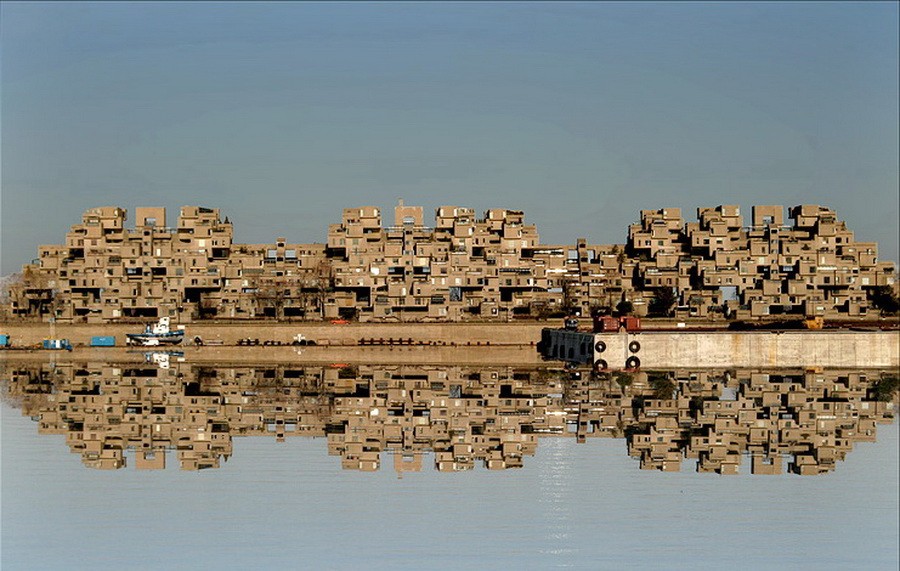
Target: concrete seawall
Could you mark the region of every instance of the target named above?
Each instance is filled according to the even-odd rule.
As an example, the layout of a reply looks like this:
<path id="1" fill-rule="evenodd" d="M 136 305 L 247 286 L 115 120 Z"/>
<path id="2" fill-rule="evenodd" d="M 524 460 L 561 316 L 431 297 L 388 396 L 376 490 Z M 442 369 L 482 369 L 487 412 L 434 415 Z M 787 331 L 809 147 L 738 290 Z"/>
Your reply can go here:
<path id="1" fill-rule="evenodd" d="M 546 322 L 505 323 L 434 323 L 378 324 L 362 323 L 336 324 L 317 322 L 278 323 L 193 323 L 185 326 L 187 340 L 199 335 L 204 341 L 232 345 L 245 338 L 278 341 L 289 343 L 298 332 L 322 345 L 356 345 L 360 339 L 412 339 L 414 343 L 466 344 L 517 345 L 529 345 L 538 341 Z M 126 333 L 138 333 L 144 329 L 140 324 L 56 324 L 55 337 L 68 339 L 75 345 L 88 345 L 92 336 L 115 336 L 117 345 L 125 345 Z M 38 344 L 50 335 L 50 326 L 45 323 L 8 323 L 0 323 L 0 334 L 10 334 L 14 348 Z"/>
<path id="2" fill-rule="evenodd" d="M 612 369 L 635 368 L 797 368 L 812 367 L 835 368 L 900 368 L 900 331 L 836 331 L 671 332 L 611 333 L 596 334 L 558 331 L 551 331 L 544 336 L 552 341 L 547 349 L 549 356 L 573 362 L 594 363 Z"/>
<path id="3" fill-rule="evenodd" d="M 163 348 L 163 351 L 175 350 L 184 354 L 180 357 L 171 357 L 172 362 L 181 361 L 194 364 L 234 365 L 299 363 L 327 366 L 337 366 L 343 364 L 469 365 L 535 367 L 543 363 L 535 347 L 527 346 L 435 347 L 419 346 L 389 347 L 347 347 L 343 346 L 321 347 L 206 347 Z M 28 350 L 0 350 L 0 371 L 4 364 L 60 362 L 95 362 L 140 363 L 145 362 L 145 354 L 154 348 L 94 347 L 77 347 L 72 352 L 34 349 Z"/>

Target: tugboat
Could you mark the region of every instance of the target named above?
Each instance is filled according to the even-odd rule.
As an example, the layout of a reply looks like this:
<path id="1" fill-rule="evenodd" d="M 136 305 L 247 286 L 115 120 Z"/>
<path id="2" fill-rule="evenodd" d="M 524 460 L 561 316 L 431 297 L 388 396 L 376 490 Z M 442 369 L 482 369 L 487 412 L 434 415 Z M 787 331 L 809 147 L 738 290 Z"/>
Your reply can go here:
<path id="1" fill-rule="evenodd" d="M 126 334 L 126 342 L 130 345 L 152 346 L 165 345 L 173 345 L 181 343 L 184 337 L 184 330 L 179 329 L 171 331 L 169 317 L 162 317 L 156 324 L 152 326 L 148 324 L 144 332 L 140 333 L 133 333 Z"/>

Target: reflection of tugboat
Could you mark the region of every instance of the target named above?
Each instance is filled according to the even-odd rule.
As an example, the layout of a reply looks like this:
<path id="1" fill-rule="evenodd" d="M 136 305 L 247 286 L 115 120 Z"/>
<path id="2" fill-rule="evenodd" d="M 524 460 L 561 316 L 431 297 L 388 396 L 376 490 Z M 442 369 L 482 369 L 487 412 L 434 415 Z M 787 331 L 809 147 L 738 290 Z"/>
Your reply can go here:
<path id="1" fill-rule="evenodd" d="M 143 333 L 126 334 L 128 344 L 132 345 L 153 346 L 170 344 L 172 345 L 181 343 L 184 337 L 184 330 L 180 329 L 170 330 L 169 321 L 169 317 L 163 317 L 153 326 L 148 325 Z"/>
<path id="2" fill-rule="evenodd" d="M 160 369 L 170 369 L 170 358 L 174 357 L 180 361 L 183 361 L 184 352 L 180 351 L 156 351 L 144 353 L 145 362 L 158 365 Z"/>

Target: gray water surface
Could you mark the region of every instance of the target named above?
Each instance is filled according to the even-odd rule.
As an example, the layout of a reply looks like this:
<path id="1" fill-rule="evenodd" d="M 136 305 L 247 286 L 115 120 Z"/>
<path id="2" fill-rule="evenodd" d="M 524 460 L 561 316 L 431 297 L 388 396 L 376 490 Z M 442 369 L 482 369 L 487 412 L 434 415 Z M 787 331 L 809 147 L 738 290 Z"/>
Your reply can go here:
<path id="1" fill-rule="evenodd" d="M 134 470 L 132 450 L 127 451 L 124 470 L 89 470 L 59 434 L 39 434 L 37 423 L 6 401 L 2 412 L 2 569 L 245 569 L 249 568 L 348 569 L 474 569 L 745 568 L 896 569 L 900 558 L 898 519 L 898 423 L 878 425 L 877 442 L 861 442 L 829 473 L 806 477 L 787 473 L 775 476 L 751 476 L 746 457 L 737 476 L 695 472 L 687 460 L 679 473 L 640 469 L 621 438 L 590 438 L 579 444 L 574 437 L 543 437 L 522 468 L 490 471 L 478 465 L 470 471 L 438 473 L 428 453 L 421 471 L 398 474 L 386 458 L 374 473 L 341 469 L 341 458 L 329 454 L 325 438 L 293 437 L 281 442 L 266 436 L 235 437 L 231 456 L 214 470 L 179 471 L 174 451 L 167 452 L 167 470 Z"/>

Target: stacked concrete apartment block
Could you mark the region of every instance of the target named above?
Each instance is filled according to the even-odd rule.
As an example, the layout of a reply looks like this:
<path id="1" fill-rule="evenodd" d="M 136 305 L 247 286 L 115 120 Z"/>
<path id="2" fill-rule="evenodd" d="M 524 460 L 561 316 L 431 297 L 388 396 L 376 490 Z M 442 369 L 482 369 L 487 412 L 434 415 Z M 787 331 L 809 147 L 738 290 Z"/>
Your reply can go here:
<path id="1" fill-rule="evenodd" d="M 420 321 L 509 320 L 564 311 L 586 316 L 596 308 L 614 308 L 624 300 L 631 303 L 636 314 L 645 316 L 662 288 L 673 291 L 670 313 L 677 318 L 761 318 L 782 313 L 840 319 L 869 314 L 868 291 L 878 286 L 895 287 L 895 265 L 877 259 L 877 243 L 855 241 L 854 235 L 831 209 L 810 204 L 789 208 L 790 225 L 785 225 L 782 206 L 754 206 L 750 225 L 746 227 L 737 205 L 698 209 L 698 221 L 685 223 L 678 208 L 641 211 L 640 222 L 629 226 L 626 244 L 592 245 L 581 239 L 570 245 L 541 245 L 535 225 L 526 224 L 521 211 L 492 209 L 479 219 L 472 208 L 445 206 L 436 209 L 434 227 L 425 227 L 422 208 L 399 203 L 392 226 L 383 226 L 379 207 L 345 208 L 340 223 L 329 225 L 327 244 L 296 244 L 279 237 L 272 244 L 234 244 L 232 223 L 215 209 L 183 206 L 175 228 L 167 227 L 164 208 L 136 208 L 134 229 L 125 228 L 126 210 L 116 207 L 91 208 L 67 235 L 65 245 L 40 246 L 38 258 L 23 269 L 23 280 L 10 289 L 12 315 L 70 322 L 104 322 L 168 316 L 181 323 L 204 319 L 334 319 L 343 317 L 365 321 Z"/>
<path id="2" fill-rule="evenodd" d="M 862 316 L 869 310 L 867 291 L 876 286 L 893 287 L 896 281 L 894 263 L 878 261 L 876 242 L 856 242 L 853 234 L 831 209 L 815 205 L 802 205 L 788 209 L 792 225 L 785 226 L 783 206 L 755 206 L 752 210 L 752 225 L 744 227 L 739 206 L 722 206 L 698 209 L 698 222 L 684 223 L 679 209 L 643 210 L 640 223 L 629 226 L 629 250 L 638 256 L 636 290 L 644 292 L 662 287 L 675 287 L 680 296 L 676 317 L 706 317 L 711 312 L 727 307 L 741 317 L 762 317 L 779 313 L 786 313 L 833 318 Z"/>

